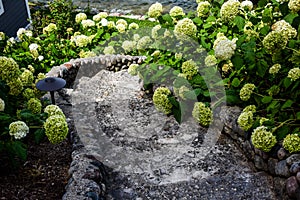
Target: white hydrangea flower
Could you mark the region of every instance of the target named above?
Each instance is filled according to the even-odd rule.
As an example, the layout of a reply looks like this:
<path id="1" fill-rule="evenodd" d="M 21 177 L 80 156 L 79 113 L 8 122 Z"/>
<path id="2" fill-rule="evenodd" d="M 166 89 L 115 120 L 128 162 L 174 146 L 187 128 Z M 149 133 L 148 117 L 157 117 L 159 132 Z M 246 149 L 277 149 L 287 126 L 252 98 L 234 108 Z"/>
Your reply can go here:
<path id="1" fill-rule="evenodd" d="M 252 1 L 248 0 L 244 0 L 246 1 L 242 1 L 240 5 L 241 8 L 245 10 L 251 11 L 253 9 L 253 5 Z"/>
<path id="2" fill-rule="evenodd" d="M 29 134 L 29 128 L 26 124 L 25 122 L 21 121 L 14 121 L 16 122 L 12 122 L 9 126 L 9 133 L 12 137 L 13 135 L 15 139 L 19 139 L 24 138 L 27 134 L 28 132 Z"/>
<path id="3" fill-rule="evenodd" d="M 198 3 L 197 10 L 198 17 L 203 17 L 208 15 L 211 5 L 208 1 L 205 1 Z"/>
<path id="4" fill-rule="evenodd" d="M 5 33 L 0 31 L 0 41 L 5 39 Z"/>
<path id="5" fill-rule="evenodd" d="M 78 23 L 79 23 L 83 20 L 87 19 L 87 15 L 84 13 L 78 13 L 75 17 L 75 22 Z"/>
<path id="6" fill-rule="evenodd" d="M 138 29 L 139 27 L 139 25 L 137 23 L 133 22 L 134 23 L 130 23 L 128 27 L 128 29 Z"/>
<path id="7" fill-rule="evenodd" d="M 38 55 L 38 60 L 41 61 L 44 59 L 44 56 L 40 55 L 39 57 Z"/>
<path id="8" fill-rule="evenodd" d="M 108 16 L 107 12 L 102 12 L 98 13 L 98 14 L 93 16 L 93 20 L 96 22 L 98 22 L 102 19 L 106 18 Z"/>
<path id="9" fill-rule="evenodd" d="M 17 32 L 17 38 L 18 36 L 19 40 L 26 31 L 26 29 L 24 28 L 19 28 Z"/>
<path id="10" fill-rule="evenodd" d="M 295 13 L 297 13 L 300 9 L 300 0 L 289 0 L 288 6 L 291 11 Z"/>
<path id="11" fill-rule="evenodd" d="M 140 50 L 144 50 L 146 49 L 151 45 L 152 41 L 150 37 L 148 36 L 143 36 L 137 43 L 137 49 Z"/>
<path id="12" fill-rule="evenodd" d="M 100 22 L 102 26 L 108 26 L 108 20 L 104 18 L 103 19 L 102 18 Z"/>
<path id="13" fill-rule="evenodd" d="M 215 66 L 217 64 L 217 60 L 215 56 L 213 55 L 208 55 L 205 59 L 205 65 L 209 67 L 211 66 Z"/>
<path id="14" fill-rule="evenodd" d="M 82 20 L 81 23 L 84 29 L 85 28 L 91 27 L 95 26 L 95 22 L 93 20 L 87 19 L 86 20 Z"/>
<path id="15" fill-rule="evenodd" d="M 5 108 L 5 104 L 4 99 L 3 101 L 0 97 L 0 113 L 2 110 L 3 112 Z"/>
<path id="16" fill-rule="evenodd" d="M 84 47 L 88 45 L 90 43 L 91 39 L 89 36 L 83 35 L 76 35 L 76 36 L 72 38 L 76 45 L 76 46 L 80 47 Z"/>
<path id="17" fill-rule="evenodd" d="M 228 39 L 224 40 L 220 40 L 215 46 L 214 44 L 215 57 L 221 60 L 228 60 L 234 55 L 236 47 L 236 43 L 237 39 L 236 38 L 232 40 L 232 41 Z"/>
<path id="18" fill-rule="evenodd" d="M 29 45 L 29 50 L 32 51 L 37 50 L 39 47 L 39 45 L 35 43 L 33 43 Z"/>
<path id="19" fill-rule="evenodd" d="M 126 30 L 126 26 L 123 24 L 117 24 L 116 27 L 119 33 L 124 33 Z"/>
<path id="20" fill-rule="evenodd" d="M 169 13 L 171 17 L 183 16 L 186 14 L 184 13 L 182 8 L 178 6 L 174 6 L 169 12 Z"/>
<path id="21" fill-rule="evenodd" d="M 127 29 L 128 24 L 126 20 L 122 19 L 119 19 L 116 23 L 116 25 L 123 24 Z"/>
<path id="22" fill-rule="evenodd" d="M 125 40 L 122 44 L 122 48 L 123 48 L 125 52 L 130 52 L 136 49 L 136 42 L 134 41 Z"/>
<path id="23" fill-rule="evenodd" d="M 175 27 L 174 32 L 175 33 L 177 37 L 184 39 L 183 36 L 186 36 L 195 37 L 197 32 L 197 27 L 193 22 L 192 20 L 188 18 L 184 18 L 184 19 L 179 20 Z"/>
<path id="24" fill-rule="evenodd" d="M 279 20 L 281 21 L 278 21 L 272 25 L 272 30 L 274 31 L 278 31 L 287 36 L 289 39 L 293 38 L 297 36 L 297 32 L 295 28 L 292 27 L 289 23 L 284 20 Z"/>
<path id="25" fill-rule="evenodd" d="M 161 28 L 161 25 L 157 25 L 153 27 L 151 31 L 151 35 L 153 39 L 157 39 L 159 37 L 158 32 Z"/>
<path id="26" fill-rule="evenodd" d="M 115 50 L 113 46 L 108 46 L 104 48 L 103 52 L 105 55 L 114 54 L 115 54 Z"/>

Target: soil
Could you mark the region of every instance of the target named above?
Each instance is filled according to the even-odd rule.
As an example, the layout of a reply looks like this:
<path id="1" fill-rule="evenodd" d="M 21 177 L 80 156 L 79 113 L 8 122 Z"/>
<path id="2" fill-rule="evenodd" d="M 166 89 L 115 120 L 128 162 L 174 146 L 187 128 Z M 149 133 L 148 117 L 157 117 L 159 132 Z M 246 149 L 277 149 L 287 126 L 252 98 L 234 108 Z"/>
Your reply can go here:
<path id="1" fill-rule="evenodd" d="M 65 192 L 65 187 L 67 184 L 69 177 L 68 172 L 71 161 L 71 153 L 72 149 L 70 143 L 67 139 L 61 143 L 56 145 L 52 144 L 45 138 L 39 145 L 33 142 L 28 143 L 27 161 L 21 165 L 20 165 L 18 169 L 12 170 L 7 169 L 7 167 L 3 169 L 3 162 L 0 162 L 1 169 L 0 176 L 0 200 L 33 200 L 31 199 L 37 200 L 41 199 L 46 200 L 54 200 L 61 199 Z"/>

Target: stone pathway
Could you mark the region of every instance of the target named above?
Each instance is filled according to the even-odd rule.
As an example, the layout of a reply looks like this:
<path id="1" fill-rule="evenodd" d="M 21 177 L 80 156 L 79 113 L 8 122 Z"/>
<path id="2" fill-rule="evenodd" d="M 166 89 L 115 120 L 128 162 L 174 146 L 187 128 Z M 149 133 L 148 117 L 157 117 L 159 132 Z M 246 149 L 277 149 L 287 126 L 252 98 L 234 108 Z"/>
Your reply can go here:
<path id="1" fill-rule="evenodd" d="M 203 137 L 203 129 L 196 129 L 192 123 L 185 126 L 177 126 L 175 120 L 162 116 L 155 112 L 152 104 L 145 99 L 139 98 L 140 86 L 138 79 L 129 75 L 124 71 L 114 73 L 102 69 L 98 74 L 88 77 L 81 77 L 76 88 L 72 93 L 73 113 L 76 127 L 81 140 L 87 149 L 107 167 L 107 175 L 105 179 L 106 193 L 106 199 L 200 199 L 252 199 L 283 199 L 276 196 L 272 177 L 264 173 L 256 171 L 230 139 L 220 134 L 217 143 L 211 146 L 201 146 L 205 144 L 207 132 Z M 156 130 L 151 133 L 151 129 Z"/>

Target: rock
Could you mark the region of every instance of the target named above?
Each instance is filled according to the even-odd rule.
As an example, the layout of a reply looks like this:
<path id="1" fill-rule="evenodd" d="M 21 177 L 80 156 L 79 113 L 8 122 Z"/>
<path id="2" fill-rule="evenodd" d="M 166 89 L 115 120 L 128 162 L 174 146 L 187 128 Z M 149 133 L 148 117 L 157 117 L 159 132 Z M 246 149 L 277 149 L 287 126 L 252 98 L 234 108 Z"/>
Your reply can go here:
<path id="1" fill-rule="evenodd" d="M 294 154 L 290 156 L 286 159 L 287 164 L 290 165 L 291 165 L 295 162 L 299 162 L 300 160 L 300 154 Z"/>
<path id="2" fill-rule="evenodd" d="M 256 168 L 262 170 L 267 171 L 268 167 L 266 163 L 260 156 L 256 155 L 255 155 L 254 159 L 254 163 Z"/>
<path id="3" fill-rule="evenodd" d="M 284 148 L 280 148 L 277 153 L 277 156 L 279 160 L 283 160 L 287 155 L 287 153 L 285 149 Z"/>
<path id="4" fill-rule="evenodd" d="M 295 162 L 295 164 L 294 162 L 290 168 L 290 172 L 293 174 L 297 174 L 296 173 L 300 172 L 300 162 Z"/>
<path id="5" fill-rule="evenodd" d="M 273 175 L 275 175 L 275 166 L 277 165 L 278 161 L 278 160 L 273 158 L 269 158 L 268 163 L 268 168 L 269 172 Z"/>
<path id="6" fill-rule="evenodd" d="M 295 176 L 291 176 L 293 177 L 289 177 L 286 182 L 286 190 L 288 195 L 292 198 L 297 198 L 295 197 L 299 196 L 300 190 L 299 185 Z"/>
<path id="7" fill-rule="evenodd" d="M 242 148 L 244 152 L 248 159 L 253 160 L 255 155 L 254 151 L 249 141 L 246 141 L 242 144 Z"/>
<path id="8" fill-rule="evenodd" d="M 298 172 L 296 176 L 298 182 L 300 183 L 300 172 Z"/>
<path id="9" fill-rule="evenodd" d="M 275 174 L 281 176 L 285 177 L 289 177 L 290 175 L 289 168 L 288 168 L 286 160 L 281 160 L 283 161 L 278 162 L 275 167 Z"/>

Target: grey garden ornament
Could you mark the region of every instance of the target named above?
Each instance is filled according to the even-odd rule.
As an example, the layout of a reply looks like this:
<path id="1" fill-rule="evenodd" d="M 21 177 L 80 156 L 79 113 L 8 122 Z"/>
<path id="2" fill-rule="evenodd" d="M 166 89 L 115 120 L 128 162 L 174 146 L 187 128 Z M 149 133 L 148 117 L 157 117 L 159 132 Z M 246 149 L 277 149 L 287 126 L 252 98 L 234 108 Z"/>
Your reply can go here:
<path id="1" fill-rule="evenodd" d="M 48 77 L 46 78 L 41 80 L 36 83 L 36 88 L 42 91 L 45 91 L 50 92 L 51 97 L 51 101 L 53 105 L 55 104 L 54 93 L 54 91 L 56 91 L 62 88 L 66 85 L 66 81 L 64 79 L 56 77 Z"/>

